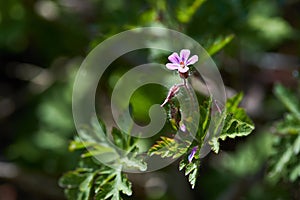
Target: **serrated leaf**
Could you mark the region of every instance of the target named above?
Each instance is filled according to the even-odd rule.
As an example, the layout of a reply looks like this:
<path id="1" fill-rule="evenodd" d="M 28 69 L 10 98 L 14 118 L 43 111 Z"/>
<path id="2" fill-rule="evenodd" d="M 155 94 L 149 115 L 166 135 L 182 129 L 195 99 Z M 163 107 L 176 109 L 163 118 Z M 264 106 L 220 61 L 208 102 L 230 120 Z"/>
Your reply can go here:
<path id="1" fill-rule="evenodd" d="M 130 196 L 131 194 L 132 196 L 131 184 L 128 180 L 127 178 L 121 171 L 117 170 L 115 172 L 115 177 L 111 183 L 111 190 L 107 192 L 107 193 L 103 199 L 109 199 L 109 198 L 118 200 L 121 199 L 120 196 L 120 192 L 122 192 L 122 193 Z"/>
<path id="2" fill-rule="evenodd" d="M 196 181 L 199 174 L 200 159 L 195 159 L 191 162 L 189 163 L 187 159 L 182 159 L 180 163 L 180 170 L 184 169 L 185 167 L 185 176 L 189 175 L 188 176 L 188 180 L 192 187 L 193 188 L 195 187 Z"/>
<path id="3" fill-rule="evenodd" d="M 121 194 L 132 195 L 131 184 L 127 178 L 120 169 L 124 167 L 131 167 L 138 168 L 141 170 L 145 170 L 147 165 L 137 158 L 138 147 L 136 145 L 136 141 L 131 139 L 131 136 L 116 129 L 112 129 L 112 138 L 108 138 L 101 124 L 100 129 L 97 120 L 93 120 L 91 126 L 82 129 L 82 134 L 79 136 L 84 136 L 83 141 L 77 140 L 71 142 L 70 149 L 73 150 L 80 149 L 87 147 L 89 150 L 83 153 L 77 169 L 67 174 L 60 179 L 60 186 L 65 188 L 66 196 L 72 200 L 76 199 L 80 200 L 97 199 L 112 199 L 121 200 Z M 101 155 L 101 159 L 109 159 L 119 165 L 117 169 L 110 168 L 97 161 L 92 159 L 92 156 L 97 156 Z M 118 152 L 115 149 L 115 145 L 126 151 Z"/>
<path id="4" fill-rule="evenodd" d="M 154 155 L 159 155 L 163 158 L 168 157 L 177 158 L 184 154 L 187 150 L 190 145 L 190 143 L 189 141 L 183 142 L 178 143 L 175 139 L 162 136 L 160 141 L 157 141 L 155 145 L 154 145 L 148 150 L 148 154 L 151 156 Z"/>
<path id="5" fill-rule="evenodd" d="M 129 196 L 133 194 L 132 193 L 131 186 L 132 186 L 131 182 L 129 182 L 126 175 L 124 174 L 120 175 L 122 176 L 122 181 L 120 182 L 119 189 L 123 192 L 121 193 L 125 194 Z"/>
<path id="6" fill-rule="evenodd" d="M 239 120 L 236 116 L 231 115 L 227 115 L 226 119 L 225 120 L 223 128 L 219 137 L 220 139 L 225 140 L 227 137 L 232 138 L 244 136 L 246 136 L 251 133 L 254 129 L 254 127 L 253 123 L 247 123 L 249 122 Z M 246 115 L 246 114 L 243 110 L 245 117 Z"/>
<path id="7" fill-rule="evenodd" d="M 212 150 L 217 153 L 218 153 L 219 149 L 219 144 L 218 139 L 220 139 L 224 140 L 228 137 L 229 138 L 233 138 L 237 137 L 246 136 L 250 134 L 254 129 L 254 125 L 250 118 L 247 115 L 244 109 L 238 107 L 239 104 L 243 96 L 241 92 L 233 97 L 227 100 L 226 104 L 225 109 L 222 114 L 220 114 L 219 120 L 225 120 L 221 123 L 217 123 L 216 130 L 220 127 L 217 127 L 222 124 L 222 128 L 220 132 L 220 135 L 212 137 L 209 143 L 212 147 Z"/>
<path id="8" fill-rule="evenodd" d="M 190 172 L 188 179 L 192 187 L 192 189 L 194 189 L 196 182 L 199 172 L 198 167 L 196 168 L 198 169 L 193 170 L 191 174 Z"/>
<path id="9" fill-rule="evenodd" d="M 188 163 L 188 160 L 186 159 L 182 159 L 179 164 L 179 169 L 180 171 L 185 168 L 185 167 Z"/>
<path id="10" fill-rule="evenodd" d="M 185 176 L 189 174 L 194 170 L 195 170 L 196 167 L 197 169 L 197 165 L 195 163 L 191 162 L 192 163 L 187 164 L 185 168 L 186 168 L 185 172 Z"/>
<path id="11" fill-rule="evenodd" d="M 212 151 L 214 151 L 216 153 L 220 152 L 219 151 L 220 145 L 218 139 L 219 138 L 213 137 L 209 142 L 209 143 L 211 146 Z"/>

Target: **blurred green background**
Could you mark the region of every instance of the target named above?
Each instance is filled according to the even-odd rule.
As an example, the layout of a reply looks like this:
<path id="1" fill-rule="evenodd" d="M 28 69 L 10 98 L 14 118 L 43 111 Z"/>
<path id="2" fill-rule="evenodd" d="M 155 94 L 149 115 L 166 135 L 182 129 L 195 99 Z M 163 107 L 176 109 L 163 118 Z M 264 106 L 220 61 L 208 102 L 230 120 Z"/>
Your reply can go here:
<path id="1" fill-rule="evenodd" d="M 189 185 L 182 172 L 178 172 L 176 163 L 160 171 L 144 175 L 129 175 L 133 183 L 134 195 L 128 199 L 294 199 L 300 199 L 300 188 L 299 179 L 292 181 L 283 178 L 277 181 L 271 181 L 266 178 L 266 172 L 271 162 L 268 157 L 272 152 L 272 123 L 281 118 L 286 111 L 284 107 L 275 97 L 272 91 L 275 83 L 279 82 L 299 94 L 300 36 L 300 0 L 131 0 L 37 0 L 0 0 L 0 200 L 29 199 L 65 199 L 63 191 L 57 184 L 58 178 L 66 171 L 74 168 L 79 158 L 78 153 L 68 152 L 68 144 L 76 133 L 73 122 L 71 106 L 72 86 L 76 72 L 85 56 L 100 42 L 119 32 L 140 26 L 153 26 L 166 27 L 183 32 L 197 41 L 206 48 L 230 35 L 234 35 L 234 39 L 213 57 L 220 70 L 229 95 L 242 90 L 245 94 L 243 105 L 256 124 L 256 131 L 247 138 L 222 142 L 220 155 L 216 155 L 212 153 L 203 159 L 199 180 L 194 190 L 190 189 Z M 104 119 L 108 118 L 106 105 L 116 80 L 131 67 L 142 62 L 139 55 L 133 55 L 116 61 L 106 73 L 100 92 L 99 102 L 102 106 L 99 113 Z M 147 106 L 159 97 L 162 101 L 165 94 L 165 90 L 148 94 L 145 88 L 135 95 L 135 114 L 142 121 L 147 121 Z M 145 104 L 139 105 L 142 100 Z"/>

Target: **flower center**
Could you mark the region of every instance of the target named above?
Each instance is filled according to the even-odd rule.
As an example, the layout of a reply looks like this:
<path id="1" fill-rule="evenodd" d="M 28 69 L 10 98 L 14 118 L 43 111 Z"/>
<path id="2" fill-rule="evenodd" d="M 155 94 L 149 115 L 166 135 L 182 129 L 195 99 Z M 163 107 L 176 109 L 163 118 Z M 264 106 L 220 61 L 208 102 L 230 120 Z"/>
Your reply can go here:
<path id="1" fill-rule="evenodd" d="M 180 62 L 180 67 L 184 68 L 185 66 L 183 61 Z"/>

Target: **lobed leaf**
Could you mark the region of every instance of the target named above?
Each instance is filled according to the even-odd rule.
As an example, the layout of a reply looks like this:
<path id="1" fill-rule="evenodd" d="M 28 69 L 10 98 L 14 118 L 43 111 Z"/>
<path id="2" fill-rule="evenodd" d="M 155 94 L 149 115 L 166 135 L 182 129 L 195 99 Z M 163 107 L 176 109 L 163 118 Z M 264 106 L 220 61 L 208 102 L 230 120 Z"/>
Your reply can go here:
<path id="1" fill-rule="evenodd" d="M 185 176 L 189 175 L 188 176 L 188 180 L 192 187 L 193 188 L 195 187 L 196 181 L 199 174 L 200 160 L 199 158 L 197 159 L 192 160 L 192 162 L 189 162 L 187 158 L 185 158 L 180 161 L 179 168 L 180 171 L 184 169 L 185 167 Z"/>
<path id="2" fill-rule="evenodd" d="M 94 119 L 91 123 L 91 128 L 84 127 L 81 131 L 80 136 L 83 136 L 83 142 L 77 138 L 71 142 L 69 149 L 72 150 L 82 149 L 86 147 L 89 150 L 82 153 L 78 168 L 63 175 L 59 181 L 59 185 L 64 188 L 67 198 L 72 200 L 76 199 L 80 200 L 99 199 L 113 199 L 120 200 L 122 194 L 128 195 L 132 195 L 131 184 L 124 173 L 120 170 L 124 167 L 133 167 L 142 170 L 146 170 L 147 166 L 142 160 L 136 157 L 138 149 L 135 140 L 131 138 L 130 134 L 126 134 L 114 128 L 111 133 L 112 137 L 108 138 L 103 125 L 99 126 L 98 122 Z M 118 169 L 110 168 L 92 159 L 93 157 L 98 155 L 105 156 L 109 161 L 114 162 L 119 165 Z M 115 146 L 117 146 L 124 151 L 115 150 Z"/>
<path id="3" fill-rule="evenodd" d="M 219 149 L 219 143 L 218 139 L 220 139 L 224 140 L 227 138 L 233 138 L 237 137 L 246 136 L 250 134 L 254 129 L 254 125 L 250 118 L 247 115 L 244 109 L 238 107 L 239 104 L 243 96 L 241 92 L 233 97 L 227 100 L 225 108 L 219 119 L 225 121 L 221 121 L 223 122 L 218 124 L 222 124 L 222 127 L 219 136 L 214 136 L 210 141 L 210 145 L 212 146 L 212 150 L 217 153 L 218 153 Z M 216 129 L 219 129 L 218 125 L 217 125 Z"/>
<path id="4" fill-rule="evenodd" d="M 148 153 L 150 156 L 155 155 L 159 155 L 163 158 L 168 157 L 177 158 L 184 154 L 187 150 L 190 145 L 190 142 L 188 141 L 182 142 L 180 143 L 175 140 L 175 139 L 162 136 L 160 141 L 159 141 L 148 150 Z"/>

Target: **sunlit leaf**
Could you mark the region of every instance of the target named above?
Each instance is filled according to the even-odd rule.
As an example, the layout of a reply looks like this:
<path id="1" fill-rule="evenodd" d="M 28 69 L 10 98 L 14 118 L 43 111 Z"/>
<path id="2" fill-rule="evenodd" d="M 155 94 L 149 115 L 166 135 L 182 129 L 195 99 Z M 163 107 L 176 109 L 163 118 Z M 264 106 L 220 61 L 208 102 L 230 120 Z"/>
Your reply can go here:
<path id="1" fill-rule="evenodd" d="M 210 142 L 212 146 L 212 150 L 214 150 L 217 154 L 219 150 L 219 146 L 218 139 L 226 140 L 224 139 L 229 138 L 233 138 L 237 137 L 246 136 L 250 134 L 254 129 L 254 125 L 250 118 L 247 115 L 244 109 L 238 107 L 243 95 L 240 93 L 227 100 L 226 104 L 225 109 L 221 115 L 220 119 L 221 121 L 224 117 L 224 121 L 220 124 L 222 124 L 222 128 L 220 132 L 220 135 L 212 138 Z"/>
<path id="2" fill-rule="evenodd" d="M 179 170 L 183 170 L 185 167 L 185 176 L 188 176 L 188 180 L 192 187 L 193 188 L 195 187 L 196 181 L 199 174 L 200 160 L 201 159 L 195 159 L 191 162 L 189 162 L 187 158 L 185 158 L 181 160 L 179 166 Z"/>
<path id="3" fill-rule="evenodd" d="M 162 158 L 167 157 L 177 158 L 185 153 L 189 146 L 190 146 L 190 142 L 188 141 L 184 142 L 186 143 L 181 142 L 177 142 L 175 139 L 166 137 L 161 137 L 161 140 L 159 141 L 149 149 L 148 153 L 150 156 L 155 155 L 160 155 Z"/>
<path id="4" fill-rule="evenodd" d="M 223 38 L 224 37 L 216 39 L 212 45 L 207 49 L 207 51 L 209 55 L 213 55 L 222 49 L 229 43 L 231 42 L 234 37 L 234 35 L 230 34 L 232 35 L 229 35 Z"/>

